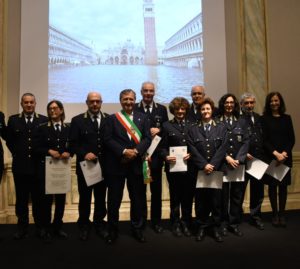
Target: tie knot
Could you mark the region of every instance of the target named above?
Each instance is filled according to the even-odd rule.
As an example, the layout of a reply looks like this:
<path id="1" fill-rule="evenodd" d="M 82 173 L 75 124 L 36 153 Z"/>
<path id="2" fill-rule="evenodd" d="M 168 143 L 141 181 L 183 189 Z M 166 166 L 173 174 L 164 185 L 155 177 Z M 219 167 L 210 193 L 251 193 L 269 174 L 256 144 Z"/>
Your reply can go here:
<path id="1" fill-rule="evenodd" d="M 205 125 L 205 129 L 207 132 L 210 128 L 210 124 L 209 123 Z"/>
<path id="2" fill-rule="evenodd" d="M 56 123 L 55 126 L 56 131 L 60 131 L 60 124 L 58 123 Z"/>
<path id="3" fill-rule="evenodd" d="M 93 119 L 96 120 L 98 119 L 98 115 L 93 115 Z"/>

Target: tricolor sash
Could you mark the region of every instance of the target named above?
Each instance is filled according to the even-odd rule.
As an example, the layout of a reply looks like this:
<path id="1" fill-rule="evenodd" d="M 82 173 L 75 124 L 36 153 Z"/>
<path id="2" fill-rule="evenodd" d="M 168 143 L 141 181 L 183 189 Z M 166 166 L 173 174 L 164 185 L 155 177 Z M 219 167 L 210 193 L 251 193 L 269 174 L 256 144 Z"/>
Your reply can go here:
<path id="1" fill-rule="evenodd" d="M 121 112 L 118 112 L 115 114 L 117 119 L 126 130 L 131 137 L 135 142 L 137 144 L 139 144 L 141 140 L 142 136 L 141 132 L 140 131 L 134 122 L 130 118 L 126 112 L 122 110 Z M 145 159 L 144 158 L 143 165 L 143 173 L 144 183 L 146 184 L 152 182 L 151 174 L 149 166 L 149 161 Z"/>

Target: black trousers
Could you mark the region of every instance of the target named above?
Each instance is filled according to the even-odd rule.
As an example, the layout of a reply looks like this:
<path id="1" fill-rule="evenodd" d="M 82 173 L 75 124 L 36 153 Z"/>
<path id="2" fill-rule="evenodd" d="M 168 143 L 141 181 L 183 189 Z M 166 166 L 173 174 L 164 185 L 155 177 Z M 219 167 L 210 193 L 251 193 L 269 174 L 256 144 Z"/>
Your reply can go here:
<path id="1" fill-rule="evenodd" d="M 261 218 L 261 208 L 264 198 L 264 184 L 262 180 L 258 180 L 250 175 L 246 174 L 245 177 L 244 193 L 245 193 L 248 182 L 250 181 L 250 215 L 252 219 L 256 220 L 260 220 Z"/>
<path id="2" fill-rule="evenodd" d="M 203 229 L 212 226 L 210 227 L 216 228 L 220 226 L 221 214 L 221 190 L 217 189 L 207 188 L 197 188 L 195 191 L 195 208 L 196 222 L 199 228 Z"/>
<path id="3" fill-rule="evenodd" d="M 65 206 L 66 195 L 64 194 L 57 194 L 51 195 L 53 194 L 47 194 L 49 195 L 44 195 L 44 199 L 43 216 L 42 215 L 43 222 L 43 226 L 46 228 L 50 228 L 52 217 L 52 213 L 51 215 L 53 201 L 54 199 L 55 204 L 55 208 L 53 220 L 53 226 L 54 230 L 58 230 L 61 229 L 63 223 L 63 219 Z"/>
<path id="4" fill-rule="evenodd" d="M 195 182 L 192 176 L 187 173 L 173 173 L 167 172 L 167 179 L 169 184 L 170 202 L 170 219 L 172 224 L 178 223 L 182 220 L 185 224 L 190 225 L 191 224 L 192 216 L 192 206 L 194 194 L 195 186 Z"/>
<path id="5" fill-rule="evenodd" d="M 17 173 L 13 172 L 15 186 L 16 198 L 15 210 L 18 221 L 17 220 L 18 225 L 23 227 L 27 227 L 29 223 L 29 202 L 31 198 L 32 204 L 32 214 L 36 225 L 40 227 L 42 220 L 41 222 L 42 198 L 42 194 L 41 185 L 38 181 L 36 175 L 32 174 L 27 174 Z"/>
<path id="6" fill-rule="evenodd" d="M 106 190 L 107 188 L 106 183 L 104 180 L 91 186 L 87 186 L 87 185 L 82 173 L 78 173 L 77 176 L 78 181 L 79 201 L 79 217 L 77 222 L 80 228 L 87 228 L 90 224 L 90 216 L 91 210 L 92 194 L 94 194 L 94 206 L 93 223 L 96 225 L 102 225 L 107 212 L 106 207 Z"/>
<path id="7" fill-rule="evenodd" d="M 244 182 L 224 182 L 222 188 L 222 215 L 221 219 L 222 225 L 227 226 L 235 227 L 239 225 L 241 221 L 242 211 L 242 207 L 244 192 Z"/>
<path id="8" fill-rule="evenodd" d="M 149 184 L 144 184 L 143 189 L 143 217 L 146 222 L 147 218 L 148 212 L 147 207 L 147 186 L 150 185 L 151 197 L 151 203 L 150 216 L 152 224 L 159 224 L 161 220 L 162 210 L 162 168 L 151 171 L 152 180 L 154 180 Z"/>
<path id="9" fill-rule="evenodd" d="M 119 210 L 122 202 L 124 186 L 126 181 L 128 191 L 131 205 L 130 216 L 132 229 L 141 229 L 143 224 L 143 214 L 142 207 L 144 184 L 142 175 L 136 175 L 129 172 L 125 175 L 110 175 L 108 181 L 108 225 L 110 231 L 118 231 L 119 214 Z"/>

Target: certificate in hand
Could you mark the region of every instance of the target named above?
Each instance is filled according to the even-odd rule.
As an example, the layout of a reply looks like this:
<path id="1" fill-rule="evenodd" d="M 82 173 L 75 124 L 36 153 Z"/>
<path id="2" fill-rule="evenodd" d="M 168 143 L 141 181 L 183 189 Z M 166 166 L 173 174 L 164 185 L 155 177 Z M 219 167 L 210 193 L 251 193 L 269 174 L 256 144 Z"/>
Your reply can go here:
<path id="1" fill-rule="evenodd" d="M 160 141 L 161 141 L 161 137 L 157 135 L 155 135 L 155 136 L 152 140 L 151 144 L 147 151 L 147 154 L 150 158 L 151 156 L 157 147 Z"/>
<path id="2" fill-rule="evenodd" d="M 55 159 L 49 156 L 46 156 L 45 161 L 45 194 L 64 194 L 70 191 L 71 189 L 71 158 L 62 160 Z"/>
<path id="3" fill-rule="evenodd" d="M 283 164 L 279 164 L 277 167 L 277 161 L 275 160 L 273 160 L 270 164 L 267 170 L 266 169 L 266 174 L 267 174 L 280 181 L 282 181 L 282 180 L 286 174 L 290 169 L 291 168 Z"/>
<path id="4" fill-rule="evenodd" d="M 206 174 L 202 171 L 198 171 L 197 179 L 196 188 L 207 188 L 222 189 L 223 177 L 223 172 L 217 171 L 215 171 L 208 175 Z"/>
<path id="5" fill-rule="evenodd" d="M 170 172 L 183 172 L 187 171 L 187 165 L 186 161 L 183 160 L 184 156 L 188 155 L 187 154 L 187 146 L 179 146 L 175 147 L 170 147 L 169 149 L 170 153 L 170 156 L 175 156 L 176 158 L 176 162 L 171 164 L 170 165 Z"/>
<path id="6" fill-rule="evenodd" d="M 251 160 L 247 161 L 246 172 L 257 179 L 260 180 L 263 176 L 267 169 L 269 165 L 266 163 L 258 159 L 254 158 Z"/>
<path id="7" fill-rule="evenodd" d="M 223 181 L 224 182 L 242 182 L 244 181 L 245 165 L 239 165 L 237 168 L 233 169 L 227 169 L 226 172 L 227 172 L 225 176 L 224 174 Z"/>
<path id="8" fill-rule="evenodd" d="M 85 161 L 80 162 L 81 169 L 88 187 L 95 184 L 103 180 L 102 173 L 102 171 L 98 159 L 97 162 L 84 160 Z"/>

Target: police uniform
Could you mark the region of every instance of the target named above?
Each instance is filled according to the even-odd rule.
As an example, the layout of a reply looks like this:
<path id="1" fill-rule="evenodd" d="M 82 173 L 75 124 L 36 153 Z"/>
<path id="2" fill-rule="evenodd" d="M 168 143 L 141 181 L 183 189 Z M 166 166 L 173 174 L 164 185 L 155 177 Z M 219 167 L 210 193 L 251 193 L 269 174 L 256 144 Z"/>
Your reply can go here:
<path id="1" fill-rule="evenodd" d="M 150 167 L 152 180 L 150 184 L 151 198 L 151 210 L 150 217 L 153 228 L 157 225 L 160 225 L 161 219 L 162 197 L 162 171 L 163 161 L 159 154 L 157 148 L 153 153 L 151 157 Z M 147 115 L 150 127 L 161 128 L 164 122 L 168 121 L 168 116 L 166 107 L 158 103 L 152 102 L 152 110 L 151 108 L 148 114 L 145 107 L 142 101 L 134 106 L 134 110 Z M 144 195 L 143 208 L 144 219 L 147 220 L 147 199 L 146 195 L 147 191 L 147 186 L 145 183 L 144 190 Z M 161 132 L 156 135 L 161 136 Z"/>
<path id="2" fill-rule="evenodd" d="M 233 229 L 233 230 L 237 228 L 241 220 L 242 206 L 243 200 L 243 196 L 244 182 L 224 182 L 222 189 L 222 227 Z M 232 121 L 230 123 L 223 115 L 218 119 L 226 125 L 228 137 L 228 147 L 226 155 L 231 157 L 235 160 L 238 160 L 240 164 L 245 164 L 246 159 L 249 146 L 249 139 L 247 131 L 247 126 L 245 121 L 241 118 L 237 118 L 233 116 L 228 120 Z M 232 168 L 226 162 L 225 168 L 225 172 Z"/>
<path id="3" fill-rule="evenodd" d="M 246 121 L 247 125 L 247 130 L 250 141 L 249 142 L 249 154 L 258 159 L 265 161 L 265 155 L 263 145 L 263 136 L 261 123 L 261 119 L 260 115 L 256 113 L 250 114 L 242 114 L 242 118 Z M 261 220 L 261 208 L 264 197 L 264 185 L 263 180 L 258 180 L 249 174 L 245 173 L 245 180 L 244 193 L 248 182 L 250 179 L 250 213 L 251 221 L 254 221 L 254 223 Z"/>
<path id="4" fill-rule="evenodd" d="M 192 214 L 192 207 L 195 185 L 195 181 L 193 171 L 193 165 L 190 158 L 187 162 L 188 168 L 188 172 L 170 172 L 170 164 L 165 160 L 165 167 L 167 179 L 169 184 L 170 198 L 170 219 L 174 231 L 180 227 L 184 234 L 189 235 L 189 229 L 191 228 Z M 164 161 L 169 154 L 170 156 L 170 147 L 183 146 L 187 146 L 187 134 L 191 124 L 187 119 L 182 122 L 178 122 L 175 118 L 163 124 L 162 133 L 163 135 L 160 148 L 160 153 Z"/>
<path id="5" fill-rule="evenodd" d="M 106 181 L 104 180 L 91 186 L 87 186 L 80 166 L 80 162 L 83 161 L 86 154 L 92 152 L 97 156 L 101 166 L 103 174 L 105 178 L 105 168 L 103 165 L 104 155 L 102 134 L 103 136 L 103 126 L 108 114 L 100 112 L 100 124 L 99 128 L 96 128 L 93 122 L 92 116 L 88 111 L 72 118 L 71 122 L 69 142 L 70 142 L 70 149 L 73 154 L 76 154 L 76 171 L 78 184 L 79 198 L 79 214 L 78 223 L 81 234 L 84 233 L 83 240 L 87 240 L 87 232 L 89 231 L 90 223 L 89 217 L 90 217 L 92 193 L 94 193 L 94 211 L 93 220 L 97 233 L 100 233 L 102 237 L 105 229 L 105 224 L 104 219 L 107 213 L 105 200 L 106 196 Z"/>
<path id="6" fill-rule="evenodd" d="M 64 213 L 65 205 L 66 194 L 45 194 L 45 158 L 51 155 L 47 152 L 51 149 L 57 151 L 61 154 L 65 152 L 69 152 L 69 131 L 70 127 L 68 125 L 61 123 L 59 129 L 61 130 L 55 130 L 55 127 L 51 121 L 47 123 L 43 123 L 38 127 L 34 141 L 34 153 L 38 160 L 38 176 L 39 184 L 41 184 L 41 189 L 43 190 L 42 199 L 43 208 L 42 215 L 42 223 L 43 227 L 48 231 L 50 230 L 51 218 L 51 210 L 53 199 L 55 199 L 55 211 L 53 221 L 53 228 L 55 233 L 58 233 L 61 229 L 63 222 L 63 217 Z"/>
<path id="7" fill-rule="evenodd" d="M 198 170 L 203 170 L 208 163 L 214 166 L 214 171 L 221 171 L 227 149 L 227 141 L 226 126 L 222 123 L 218 123 L 212 120 L 208 133 L 204 129 L 204 124 L 201 122 L 197 125 L 192 126 L 189 131 L 189 141 L 192 160 Z M 197 188 L 195 192 L 195 208 L 196 220 L 198 228 L 198 231 L 208 227 L 212 226 L 217 241 L 219 236 L 218 231 L 218 227 L 220 226 L 221 210 L 221 189 L 205 188 Z"/>
<path id="8" fill-rule="evenodd" d="M 22 113 L 10 116 L 8 120 L 7 131 L 7 141 L 6 143 L 12 155 L 12 170 L 14 178 L 16 197 L 16 213 L 18 220 L 18 228 L 21 234 L 27 233 L 27 228 L 29 221 L 29 212 L 28 207 L 29 197 L 31 194 L 32 204 L 32 212 L 36 226 L 40 226 L 39 214 L 40 216 L 39 209 L 40 209 L 39 202 L 40 197 L 38 197 L 40 190 L 39 192 L 36 176 L 36 161 L 33 157 L 33 135 L 39 125 L 44 122 L 47 122 L 47 117 L 36 113 L 33 114 L 31 120 L 29 121 L 25 119 L 25 115 L 22 111 Z"/>

